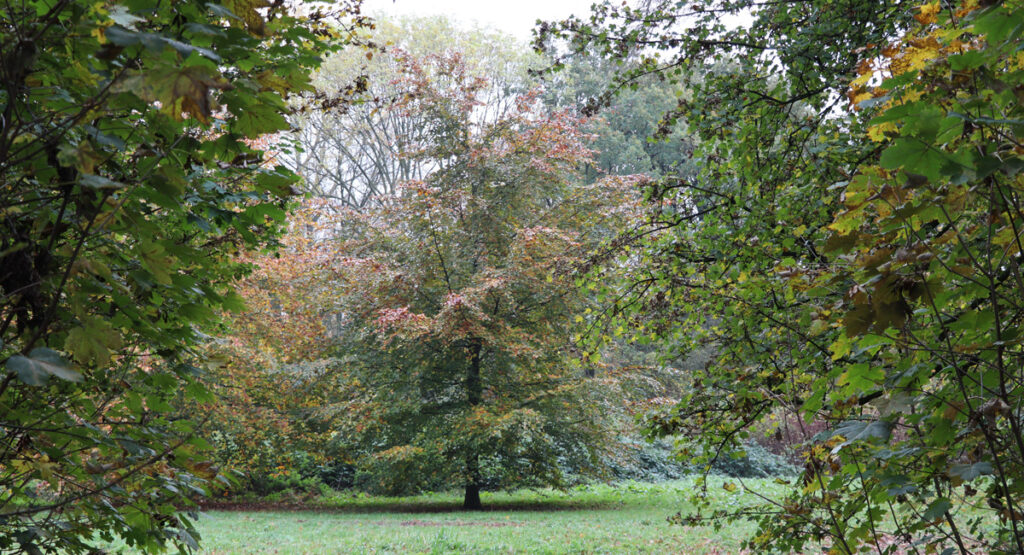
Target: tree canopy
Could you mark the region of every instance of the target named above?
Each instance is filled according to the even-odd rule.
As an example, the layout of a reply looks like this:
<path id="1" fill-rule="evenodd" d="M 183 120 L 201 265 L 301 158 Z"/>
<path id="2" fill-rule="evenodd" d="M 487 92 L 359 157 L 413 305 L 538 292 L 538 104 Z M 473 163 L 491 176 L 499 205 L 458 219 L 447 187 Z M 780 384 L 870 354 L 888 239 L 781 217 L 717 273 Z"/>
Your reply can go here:
<path id="1" fill-rule="evenodd" d="M 296 129 L 294 138 L 301 147 L 285 161 L 304 177 L 306 187 L 317 196 L 331 199 L 334 206 L 359 209 L 371 207 L 382 197 L 394 195 L 401 182 L 422 179 L 435 169 L 431 161 L 409 155 L 416 143 L 423 140 L 427 124 L 419 111 L 398 109 L 408 91 L 401 88 L 409 61 L 458 52 L 462 63 L 472 74 L 486 77 L 486 84 L 477 91 L 476 117 L 486 121 L 498 121 L 513 109 L 516 97 L 532 88 L 529 70 L 541 67 L 541 58 L 509 36 L 490 29 L 463 29 L 445 17 L 408 17 L 375 20 L 373 29 L 364 31 L 365 39 L 374 43 L 375 50 L 347 49 L 330 56 L 314 78 L 316 93 L 296 102 L 300 108 L 290 119 Z M 444 75 L 433 75 L 439 86 Z M 361 87 L 353 89 L 353 83 L 362 83 Z"/>
<path id="2" fill-rule="evenodd" d="M 576 171 L 589 155 L 574 116 L 543 111 L 535 93 L 521 95 L 498 120 L 478 119 L 479 91 L 490 86 L 457 52 L 406 59 L 402 79 L 392 84 L 404 99 L 394 109 L 412 112 L 424 125 L 419 142 L 409 145 L 405 155 L 438 168 L 422 180 L 405 182 L 376 209 L 342 216 L 347 228 L 328 248 L 337 254 L 331 269 L 340 299 L 333 305 L 342 319 L 338 373 L 348 382 L 337 441 L 348 442 L 361 472 L 377 491 L 400 493 L 428 487 L 466 487 L 465 507 L 479 508 L 482 487 L 560 484 L 566 463 L 591 472 L 600 467 L 599 452 L 609 444 L 597 399 L 602 384 L 588 382 L 571 345 L 573 316 L 584 304 L 568 274 L 588 244 L 594 244 L 613 219 L 627 216 L 629 193 L 622 180 L 589 186 L 576 185 Z"/>

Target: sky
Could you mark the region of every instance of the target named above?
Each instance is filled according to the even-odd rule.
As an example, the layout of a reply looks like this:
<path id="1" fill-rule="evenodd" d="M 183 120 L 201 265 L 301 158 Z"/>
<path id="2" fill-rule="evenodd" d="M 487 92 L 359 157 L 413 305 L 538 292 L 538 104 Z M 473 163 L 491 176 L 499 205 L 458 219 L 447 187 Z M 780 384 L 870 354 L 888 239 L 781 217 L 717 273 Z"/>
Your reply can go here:
<path id="1" fill-rule="evenodd" d="M 363 14 L 406 15 L 447 15 L 450 19 L 469 25 L 473 23 L 498 29 L 512 35 L 521 40 L 528 41 L 531 37 L 531 31 L 537 19 L 548 20 L 560 20 L 571 14 L 582 16 L 589 14 L 589 6 L 597 0 L 403 0 L 363 0 Z"/>

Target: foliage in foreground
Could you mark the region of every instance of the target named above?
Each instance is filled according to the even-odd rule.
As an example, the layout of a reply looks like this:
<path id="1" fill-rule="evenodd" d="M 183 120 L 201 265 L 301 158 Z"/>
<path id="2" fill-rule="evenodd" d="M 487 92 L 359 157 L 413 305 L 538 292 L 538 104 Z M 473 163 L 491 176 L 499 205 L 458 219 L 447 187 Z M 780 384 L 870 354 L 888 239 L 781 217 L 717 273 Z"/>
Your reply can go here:
<path id="1" fill-rule="evenodd" d="M 358 3 L 331 13 L 311 8 L 309 17 L 295 18 L 280 7 L 237 0 L 221 4 L 184 0 L 171 5 L 131 0 L 120 3 L 33 0 L 0 7 L 0 276 L 0 355 L 5 371 L 0 382 L 0 550 L 84 552 L 95 530 L 105 539 L 120 537 L 134 550 L 152 551 L 169 543 L 185 550 L 196 547 L 195 524 L 177 509 L 205 491 L 216 472 L 193 434 L 197 423 L 171 409 L 174 398 L 210 399 L 195 377 L 201 372 L 194 347 L 208 338 L 217 310 L 238 308 L 241 300 L 226 286 L 246 270 L 231 259 L 240 249 L 257 248 L 271 239 L 282 222 L 295 174 L 265 161 L 256 139 L 285 128 L 286 96 L 309 87 L 308 75 L 336 35 L 323 22 L 350 13 Z"/>
<path id="2" fill-rule="evenodd" d="M 579 52 L 596 49 L 613 58 L 635 57 L 638 68 L 623 80 L 652 72 L 683 81 L 688 89 L 664 125 L 682 120 L 699 139 L 700 176 L 692 180 L 666 178 L 650 195 L 660 220 L 674 227 L 646 244 L 644 259 L 623 261 L 632 274 L 613 295 L 624 295 L 617 317 L 631 321 L 646 338 L 671 345 L 676 356 L 698 345 L 715 345 L 716 357 L 695 376 L 695 390 L 677 406 L 650 417 L 652 434 L 688 434 L 698 444 L 701 461 L 726 454 L 753 431 L 778 421 L 826 428 L 806 445 L 803 480 L 786 495 L 773 498 L 757 511 L 736 511 L 708 505 L 685 520 L 755 518 L 761 527 L 748 544 L 758 550 L 800 551 L 819 539 L 836 552 L 898 549 L 891 541 L 922 550 L 1024 552 L 1024 476 L 1022 310 L 1021 234 L 1024 229 L 1020 91 L 1024 88 L 1024 61 L 1019 54 L 1024 23 L 1022 2 L 887 2 L 839 0 L 763 2 L 702 0 L 640 10 L 603 5 L 589 22 L 574 21 L 546 31 L 563 34 Z M 721 15 L 754 9 L 750 27 L 726 28 Z M 669 55 L 664 57 L 623 47 L 640 42 Z"/>

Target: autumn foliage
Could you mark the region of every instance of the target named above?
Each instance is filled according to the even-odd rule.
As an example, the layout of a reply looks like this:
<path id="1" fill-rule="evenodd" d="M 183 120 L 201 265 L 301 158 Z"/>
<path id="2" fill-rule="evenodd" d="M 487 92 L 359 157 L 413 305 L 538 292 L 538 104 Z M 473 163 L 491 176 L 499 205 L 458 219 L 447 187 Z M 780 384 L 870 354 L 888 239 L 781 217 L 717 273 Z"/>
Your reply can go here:
<path id="1" fill-rule="evenodd" d="M 479 122 L 475 116 L 486 80 L 467 71 L 458 54 L 405 59 L 400 100 L 387 109 L 413 113 L 428 123 L 427 134 L 402 154 L 440 168 L 423 180 L 402 183 L 396 194 L 379 200 L 377 209 L 355 212 L 315 199 L 298 210 L 282 247 L 275 255 L 252 258 L 257 270 L 239 288 L 251 307 L 232 322 L 231 340 L 216 347 L 225 354 L 223 398 L 216 429 L 225 461 L 249 472 L 275 472 L 296 451 L 311 453 L 322 461 L 356 464 L 362 488 L 395 493 L 450 486 L 467 487 L 469 507 L 482 487 L 564 483 L 564 470 L 600 472 L 602 452 L 610 447 L 608 409 L 602 398 L 614 383 L 585 377 L 587 365 L 572 343 L 588 301 L 577 289 L 571 273 L 587 252 L 633 215 L 634 180 L 617 178 L 585 186 L 577 183 L 577 169 L 591 158 L 578 117 L 543 111 L 536 92 L 522 96 L 497 122 Z"/>

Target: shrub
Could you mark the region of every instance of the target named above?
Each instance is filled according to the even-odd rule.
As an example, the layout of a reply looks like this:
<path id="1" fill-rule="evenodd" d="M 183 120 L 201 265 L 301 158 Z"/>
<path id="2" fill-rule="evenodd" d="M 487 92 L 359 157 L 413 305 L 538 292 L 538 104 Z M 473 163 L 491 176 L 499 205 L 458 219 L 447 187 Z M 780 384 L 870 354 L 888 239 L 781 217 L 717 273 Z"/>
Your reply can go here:
<path id="1" fill-rule="evenodd" d="M 770 451 L 758 443 L 752 442 L 745 445 L 741 456 L 732 456 L 724 454 L 716 458 L 712 464 L 712 473 L 740 478 L 759 478 L 775 476 L 787 476 L 796 474 L 799 470 L 789 462 L 785 458 Z"/>
<path id="2" fill-rule="evenodd" d="M 649 442 L 638 438 L 622 442 L 625 449 L 621 455 L 606 461 L 611 476 L 617 481 L 632 480 L 648 482 L 658 482 L 677 479 L 689 474 L 692 470 L 676 458 L 673 453 L 673 447 L 670 441 L 660 439 Z"/>
<path id="3" fill-rule="evenodd" d="M 629 447 L 623 457 L 607 462 L 612 475 L 617 480 L 633 480 L 649 482 L 657 482 L 676 479 L 686 476 L 703 472 L 703 465 L 691 462 L 692 458 L 700 459 L 700 453 L 686 455 L 678 453 L 676 446 L 672 441 L 664 439 L 656 439 L 652 441 L 638 440 L 632 443 L 624 442 Z M 745 445 L 741 456 L 734 456 L 724 453 L 711 461 L 710 474 L 741 478 L 794 475 L 799 470 L 783 456 L 773 453 L 758 443 L 751 442 Z"/>
<path id="4" fill-rule="evenodd" d="M 261 498 L 265 497 L 270 498 L 284 494 L 298 494 L 302 496 L 308 496 L 329 495 L 332 490 L 317 477 L 304 477 L 292 471 L 285 474 L 251 474 L 246 481 L 246 493 L 252 493 Z"/>

